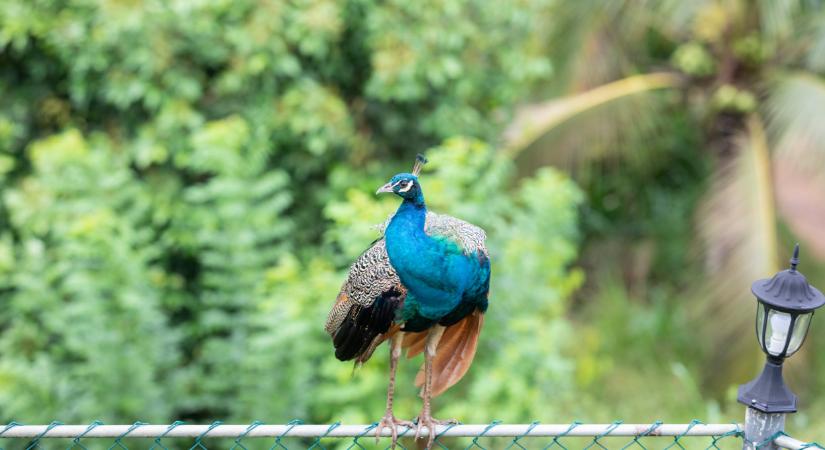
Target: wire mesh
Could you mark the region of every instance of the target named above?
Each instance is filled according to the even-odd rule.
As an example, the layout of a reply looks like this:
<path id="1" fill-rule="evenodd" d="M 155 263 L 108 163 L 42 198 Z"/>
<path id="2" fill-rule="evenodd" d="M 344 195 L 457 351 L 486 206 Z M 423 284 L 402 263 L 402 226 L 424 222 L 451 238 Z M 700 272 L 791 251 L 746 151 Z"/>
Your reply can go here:
<path id="1" fill-rule="evenodd" d="M 279 450 L 302 449 L 323 450 L 390 449 L 389 430 L 384 430 L 380 440 L 374 439 L 378 423 L 366 425 L 342 425 L 341 421 L 328 425 L 306 425 L 298 419 L 283 425 L 266 425 L 260 421 L 242 425 L 224 425 L 220 420 L 207 425 L 186 425 L 181 420 L 168 425 L 152 425 L 139 421 L 129 425 L 106 425 L 97 420 L 87 425 L 66 425 L 57 421 L 44 425 L 28 425 L 12 422 L 0 428 L 0 450 L 35 449 L 129 450 L 134 449 L 165 450 L 181 449 L 196 450 L 222 449 L 237 450 Z M 741 449 L 743 444 L 743 429 L 737 424 L 705 424 L 697 420 L 684 424 L 666 424 L 659 420 L 647 425 L 628 424 L 618 421 L 608 424 L 584 424 L 578 421 L 565 425 L 533 423 L 522 425 L 509 425 L 496 421 L 481 425 L 449 425 L 437 427 L 433 449 L 493 449 L 624 450 L 635 449 L 644 450 Z M 825 449 L 817 443 L 797 441 L 781 432 L 756 445 L 757 449 L 775 441 L 793 449 Z M 413 441 L 414 430 L 399 427 L 398 449 L 422 449 L 426 440 Z"/>

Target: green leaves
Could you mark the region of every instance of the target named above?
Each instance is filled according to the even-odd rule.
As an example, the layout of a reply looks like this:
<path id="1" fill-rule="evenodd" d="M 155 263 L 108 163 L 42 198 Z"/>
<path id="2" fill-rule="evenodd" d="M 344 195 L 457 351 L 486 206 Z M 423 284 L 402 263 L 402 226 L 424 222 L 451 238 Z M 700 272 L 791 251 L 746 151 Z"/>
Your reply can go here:
<path id="1" fill-rule="evenodd" d="M 341 99 L 328 89 L 312 81 L 305 81 L 288 90 L 277 104 L 276 115 L 272 118 L 277 128 L 286 131 L 290 142 L 298 141 L 306 143 L 306 150 L 313 156 L 320 156 L 329 151 L 344 148 L 350 145 L 355 134 L 349 117 L 347 108 Z"/>
<path id="2" fill-rule="evenodd" d="M 207 123 L 191 137 L 192 152 L 188 155 L 182 152 L 176 155 L 178 166 L 200 172 L 223 174 L 243 174 L 246 164 L 244 159 L 253 155 L 246 155 L 245 149 L 250 138 L 250 129 L 245 120 L 237 116 L 231 116 L 223 119 L 212 121 Z M 253 173 L 258 168 L 253 165 Z"/>
<path id="3" fill-rule="evenodd" d="M 297 416 L 322 421 L 335 411 L 366 422 L 380 413 L 385 379 L 381 357 L 353 381 L 350 367 L 334 360 L 322 321 L 343 279 L 343 269 L 377 234 L 372 226 L 383 221 L 396 205 L 390 198 L 377 202 L 371 192 L 397 168 L 409 169 L 410 155 L 440 143 L 430 197 L 440 210 L 496 227 L 527 226 L 529 205 L 510 190 L 513 172 L 508 161 L 494 155 L 483 139 L 494 137 L 508 108 L 536 80 L 549 75 L 549 64 L 537 44 L 537 15 L 543 0 L 504 6 L 483 1 L 374 2 L 366 0 L 229 1 L 61 2 L 0 2 L 0 300 L 0 399 L 5 420 L 123 421 L 219 418 L 287 420 Z M 564 280 L 570 254 L 537 266 Z M 541 186 L 535 196 L 569 188 L 567 181 Z M 557 239 L 571 242 L 566 229 Z M 535 235 L 530 246 L 543 244 Z"/>
<path id="4" fill-rule="evenodd" d="M 533 19 L 545 2 L 526 2 L 518 8 L 511 8 L 507 5 L 470 0 L 447 2 L 429 0 L 418 2 L 393 1 L 373 10 L 368 21 L 369 44 L 372 49 L 372 75 L 367 85 L 367 96 L 383 102 L 399 102 L 413 105 L 420 104 L 433 96 L 438 96 L 439 102 L 435 108 L 425 108 L 420 111 L 421 130 L 445 138 L 453 134 L 484 135 L 485 119 L 478 112 L 511 104 L 534 81 L 549 76 L 549 61 L 532 47 L 524 47 L 519 51 L 510 51 L 516 43 L 527 43 L 538 29 L 538 23 Z M 478 86 L 494 86 L 498 88 L 478 91 Z M 466 20 L 469 13 L 474 20 Z M 399 28 L 398 23 L 408 24 Z"/>
<path id="5" fill-rule="evenodd" d="M 29 151 L 34 169 L 17 187 L 6 192 L 3 199 L 10 212 L 9 222 L 15 233 L 0 232 L 5 254 L 14 257 L 14 265 L 3 270 L 2 298 L 5 306 L 0 316 L 4 331 L 0 337 L 4 357 L 0 365 L 0 397 L 9 405 L 3 414 L 46 421 L 58 414 L 79 421 L 102 414 L 111 419 L 130 415 L 161 418 L 169 414 L 170 406 L 162 401 L 165 391 L 156 381 L 176 360 L 174 337 L 159 309 L 160 293 L 150 281 L 151 261 L 155 252 L 145 225 L 147 201 L 124 159 L 106 149 L 106 139 L 88 142 L 74 129 L 34 144 Z M 115 390 L 124 393 L 120 400 L 111 395 Z M 21 397 L 21 390 L 32 393 Z"/>

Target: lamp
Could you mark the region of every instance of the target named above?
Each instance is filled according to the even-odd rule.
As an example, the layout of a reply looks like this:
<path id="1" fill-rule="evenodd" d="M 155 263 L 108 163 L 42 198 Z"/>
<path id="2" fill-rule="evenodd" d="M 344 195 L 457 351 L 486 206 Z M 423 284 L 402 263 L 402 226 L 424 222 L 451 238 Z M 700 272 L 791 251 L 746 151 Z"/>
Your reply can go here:
<path id="1" fill-rule="evenodd" d="M 815 309 L 825 305 L 825 295 L 808 283 L 806 278 L 796 269 L 799 262 L 799 245 L 796 244 L 791 262 L 790 269 L 779 272 L 773 278 L 759 280 L 753 283 L 751 289 L 757 300 L 756 333 L 760 346 L 767 356 L 767 360 L 761 374 L 755 379 L 739 387 L 738 401 L 750 407 L 766 413 L 782 413 L 797 412 L 797 398 L 784 383 L 782 376 L 782 366 L 784 359 L 796 353 L 804 342 Z"/>

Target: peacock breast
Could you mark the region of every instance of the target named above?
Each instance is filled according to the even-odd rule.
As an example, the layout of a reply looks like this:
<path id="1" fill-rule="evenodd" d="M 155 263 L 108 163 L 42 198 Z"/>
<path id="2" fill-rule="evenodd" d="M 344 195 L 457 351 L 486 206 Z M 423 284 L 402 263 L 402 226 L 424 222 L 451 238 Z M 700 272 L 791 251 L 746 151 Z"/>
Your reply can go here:
<path id="1" fill-rule="evenodd" d="M 389 260 L 409 294 L 410 307 L 417 308 L 422 315 L 430 319 L 437 320 L 450 312 L 460 303 L 463 294 L 472 278 L 472 272 L 467 260 L 455 243 L 443 240 L 428 238 L 422 239 L 394 237 L 389 233 L 386 237 Z"/>

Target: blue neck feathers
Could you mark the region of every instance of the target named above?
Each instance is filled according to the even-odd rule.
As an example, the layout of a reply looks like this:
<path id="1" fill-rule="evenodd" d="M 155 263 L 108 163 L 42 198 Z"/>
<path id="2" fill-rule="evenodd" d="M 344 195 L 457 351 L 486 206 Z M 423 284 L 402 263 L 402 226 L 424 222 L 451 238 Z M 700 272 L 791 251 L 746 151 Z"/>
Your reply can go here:
<path id="1" fill-rule="evenodd" d="M 406 222 L 406 225 L 410 225 L 417 229 L 420 229 L 423 233 L 426 214 L 426 207 L 422 198 L 420 202 L 413 200 L 405 199 L 399 207 L 391 223 L 396 221 L 397 218 L 400 222 Z"/>
<path id="2" fill-rule="evenodd" d="M 415 197 L 411 198 L 405 198 L 401 205 L 399 209 L 403 207 L 408 203 L 421 208 L 426 208 L 423 194 L 420 188 L 416 189 Z"/>
<path id="3" fill-rule="evenodd" d="M 423 247 L 427 245 L 428 237 L 424 232 L 427 209 L 424 202 L 423 195 L 419 192 L 415 198 L 409 199 L 404 199 L 387 227 L 386 236 L 390 253 L 391 259 L 395 256 L 396 262 L 403 265 L 405 261 L 397 261 L 415 257 Z"/>
<path id="4" fill-rule="evenodd" d="M 391 263 L 408 292 L 407 308 L 412 308 L 422 300 L 426 301 L 429 299 L 421 299 L 415 300 L 426 286 L 422 284 L 423 280 L 437 279 L 439 275 L 435 269 L 437 261 L 433 260 L 434 253 L 428 250 L 437 244 L 424 232 L 427 210 L 420 193 L 417 198 L 405 199 L 399 207 L 389 224 L 385 232 L 385 237 L 387 252 Z"/>

